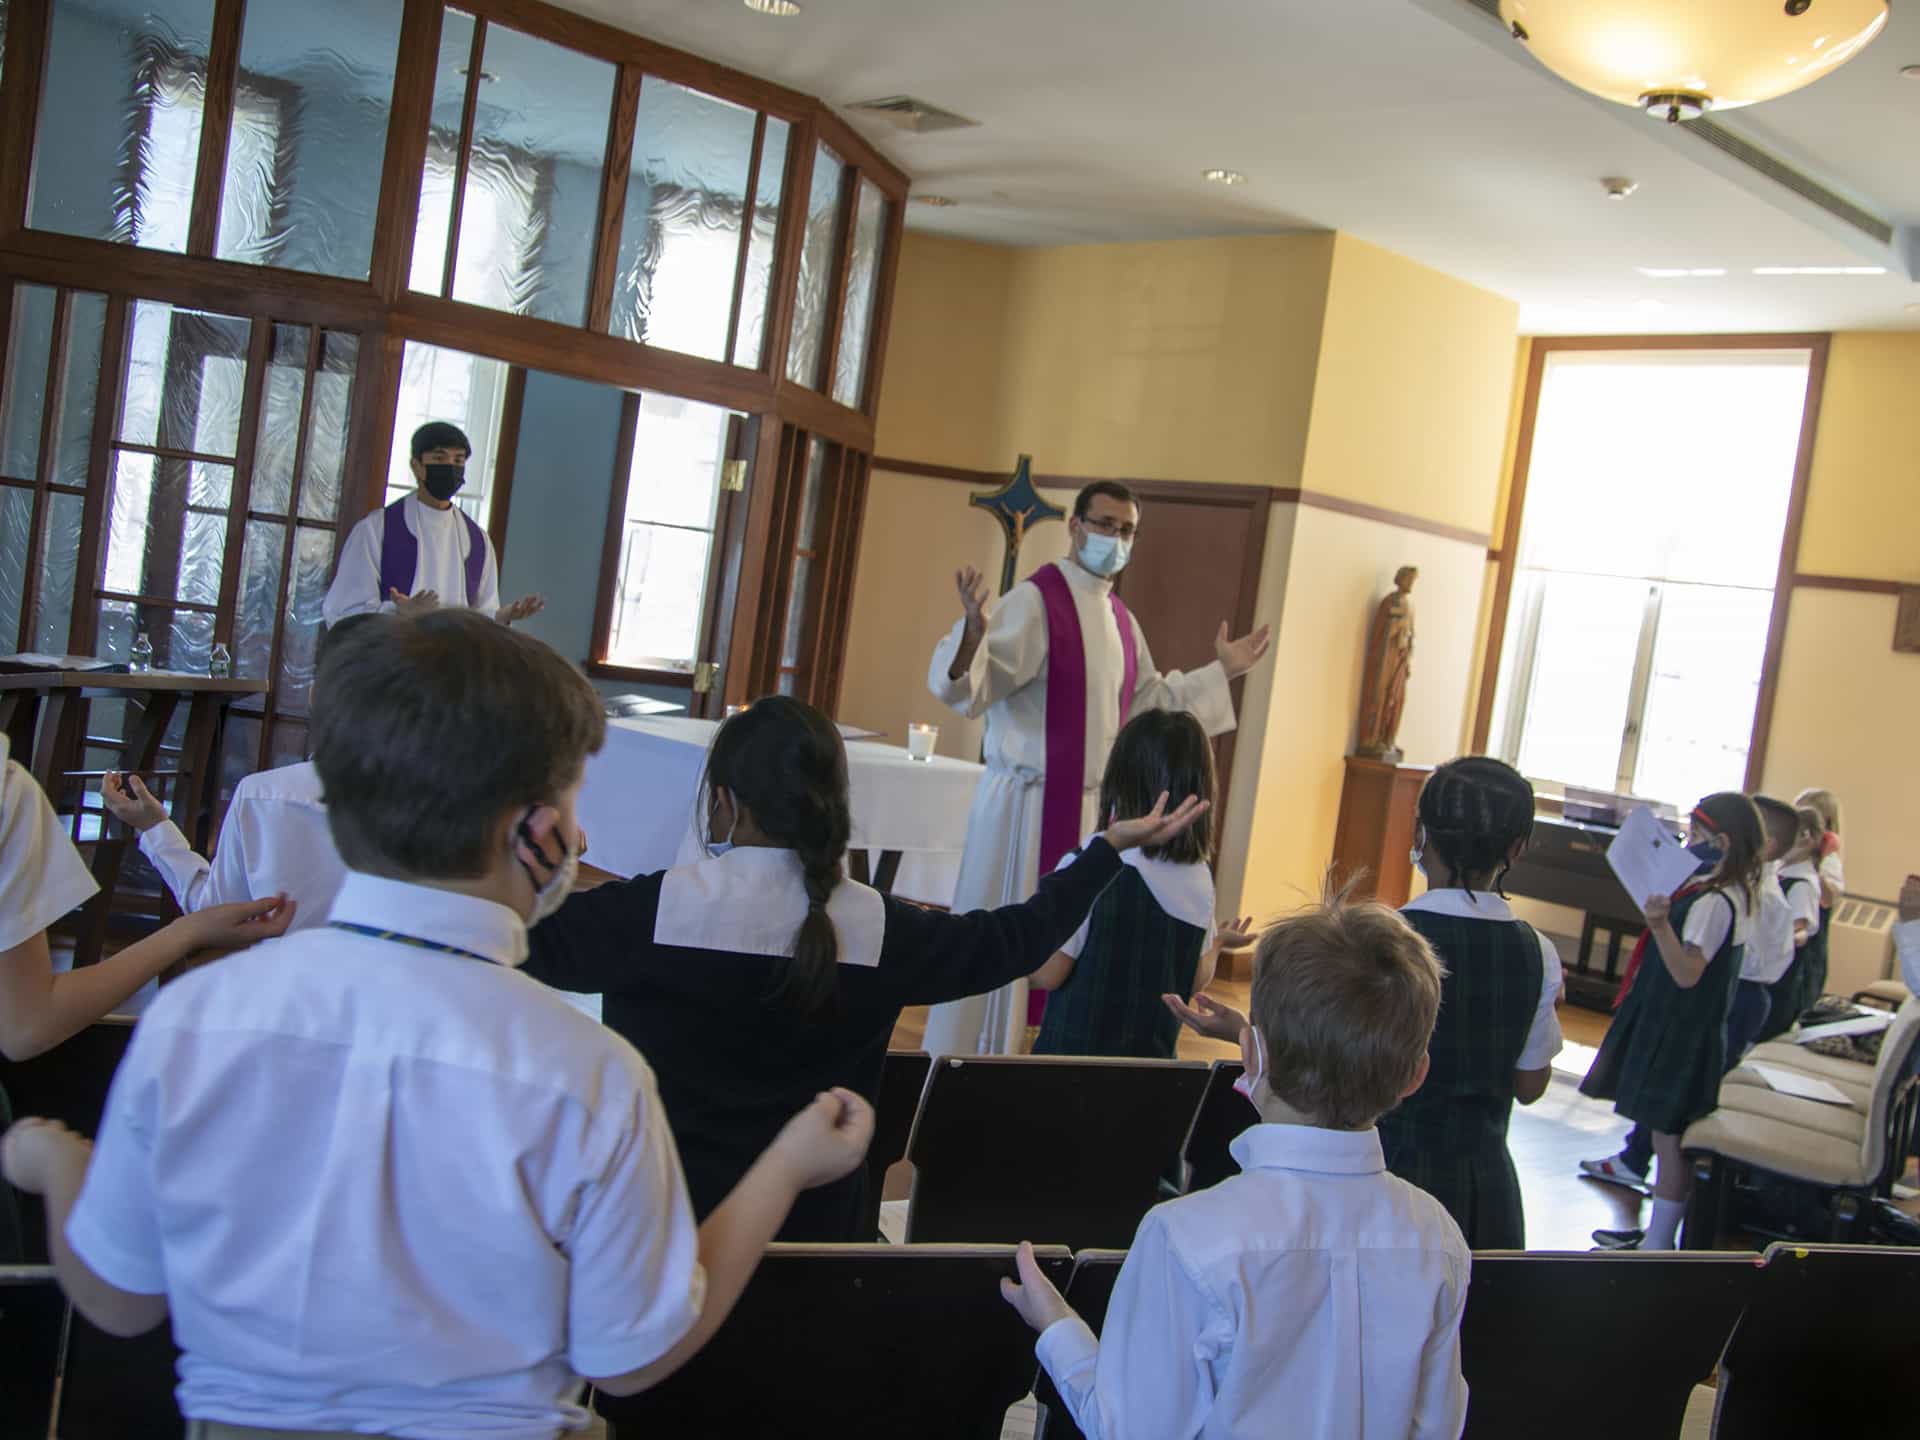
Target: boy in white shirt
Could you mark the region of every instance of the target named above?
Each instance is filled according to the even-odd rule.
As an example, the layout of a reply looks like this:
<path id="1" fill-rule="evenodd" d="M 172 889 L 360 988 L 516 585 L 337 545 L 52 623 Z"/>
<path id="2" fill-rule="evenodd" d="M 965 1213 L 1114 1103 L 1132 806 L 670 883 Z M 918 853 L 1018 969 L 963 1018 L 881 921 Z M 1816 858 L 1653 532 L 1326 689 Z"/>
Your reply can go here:
<path id="1" fill-rule="evenodd" d="M 1442 968 L 1431 947 L 1399 915 L 1381 905 L 1334 902 L 1283 921 L 1268 932 L 1256 953 L 1251 1025 L 1240 1020 L 1240 1046 L 1259 1118 L 1231 1147 L 1244 1173 L 1210 1189 L 1160 1205 L 1144 1219 L 1120 1275 L 1098 1340 L 1020 1248 L 1020 1283 L 1001 1282 L 1006 1298 L 1041 1335 L 1037 1354 L 1089 1440 L 1290 1436 L 1353 1440 L 1460 1435 L 1467 1409 L 1458 1333 L 1468 1288 L 1470 1254 L 1458 1227 L 1435 1198 L 1386 1172 L 1375 1120 L 1422 1084 L 1441 991 Z"/>
<path id="2" fill-rule="evenodd" d="M 547 646 L 473 613 L 437 610 L 416 618 L 383 617 L 346 638 L 327 658 L 313 745 L 336 844 L 351 870 L 325 926 L 262 945 L 165 988 L 143 1019 L 112 1085 L 97 1151 L 49 1121 L 20 1121 L 0 1145 L 0 1165 L 16 1186 L 45 1195 L 56 1270 L 75 1307 L 109 1333 L 135 1335 L 170 1318 L 182 1355 L 178 1396 L 195 1440 L 240 1440 L 282 1432 L 546 1440 L 585 1423 L 577 1375 L 619 1395 L 654 1384 L 700 1349 L 731 1308 L 799 1191 L 848 1173 L 863 1157 L 873 1117 L 857 1096 L 827 1092 L 799 1114 L 697 1230 L 650 1069 L 628 1044 L 516 970 L 527 954 L 527 929 L 565 899 L 578 849 L 573 811 L 586 757 L 602 743 L 605 717 L 586 679 Z M 542 883 L 534 878 L 541 851 L 554 839 L 571 857 Z"/>

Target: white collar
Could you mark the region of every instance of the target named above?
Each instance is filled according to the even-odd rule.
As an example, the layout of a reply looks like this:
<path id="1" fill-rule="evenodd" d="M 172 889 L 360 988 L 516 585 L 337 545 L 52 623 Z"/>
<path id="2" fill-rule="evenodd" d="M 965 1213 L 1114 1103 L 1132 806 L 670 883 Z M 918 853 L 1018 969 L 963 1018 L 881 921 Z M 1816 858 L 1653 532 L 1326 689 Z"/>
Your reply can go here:
<path id="1" fill-rule="evenodd" d="M 1267 1169 L 1336 1174 L 1384 1173 L 1385 1168 L 1383 1150 L 1377 1129 L 1342 1131 L 1299 1125 L 1259 1123 L 1248 1128 L 1230 1143 L 1230 1153 L 1243 1171 Z"/>
<path id="2" fill-rule="evenodd" d="M 1185 863 L 1147 856 L 1142 847 L 1134 847 L 1120 853 L 1121 862 L 1138 871 L 1160 909 L 1174 919 L 1211 933 L 1215 923 L 1216 898 L 1213 876 L 1208 866 L 1201 862 Z M 1063 856 L 1056 869 L 1065 869 L 1099 836 L 1089 836 L 1082 841 L 1078 851 Z"/>
<path id="3" fill-rule="evenodd" d="M 243 793 L 250 799 L 286 801 L 323 806 L 323 787 L 313 762 L 309 760 L 254 773 L 244 778 L 236 789 L 236 797 Z"/>
<path id="4" fill-rule="evenodd" d="M 1454 886 L 1429 890 L 1400 907 L 1403 912 L 1427 913 L 1457 918 L 1511 922 L 1516 918 L 1508 902 L 1498 894 L 1490 891 L 1468 891 Z"/>
<path id="5" fill-rule="evenodd" d="M 455 948 L 511 968 L 523 965 L 529 953 L 525 921 L 512 909 L 499 903 L 430 886 L 349 870 L 327 918 Z"/>
<path id="6" fill-rule="evenodd" d="M 772 847 L 744 846 L 670 870 L 663 875 L 653 937 L 656 944 L 742 955 L 790 957 L 798 929 L 808 910 L 802 865 L 794 851 Z M 830 895 L 826 911 L 835 928 L 840 964 L 878 967 L 885 933 L 886 906 L 879 892 L 844 877 Z"/>
<path id="7" fill-rule="evenodd" d="M 1810 858 L 1780 867 L 1779 874 L 1780 879 L 1806 879 L 1811 880 L 1819 878 L 1817 868 Z"/>
<path id="8" fill-rule="evenodd" d="M 1112 578 L 1094 575 L 1070 555 L 1057 562 L 1057 568 L 1061 570 L 1072 588 L 1090 593 L 1098 597 L 1103 597 L 1111 591 L 1114 583 Z"/>

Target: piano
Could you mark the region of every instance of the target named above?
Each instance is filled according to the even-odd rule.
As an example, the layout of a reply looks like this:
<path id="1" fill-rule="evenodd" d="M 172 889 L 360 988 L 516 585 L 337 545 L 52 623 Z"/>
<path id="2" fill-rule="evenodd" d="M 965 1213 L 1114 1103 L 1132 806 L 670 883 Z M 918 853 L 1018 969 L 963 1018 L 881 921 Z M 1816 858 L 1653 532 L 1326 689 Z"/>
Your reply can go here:
<path id="1" fill-rule="evenodd" d="M 1627 895 L 1607 863 L 1606 852 L 1626 811 L 1647 801 L 1568 788 L 1564 815 L 1537 815 L 1530 844 L 1508 872 L 1503 885 L 1507 893 L 1579 910 L 1584 917 L 1577 953 L 1566 967 L 1567 1000 L 1591 1009 L 1610 1010 L 1624 972 L 1623 947 L 1645 930 L 1639 908 Z M 1666 806 L 1653 804 L 1656 815 L 1680 830 L 1676 813 Z M 1596 942 L 1605 934 L 1604 964 L 1595 957 Z"/>

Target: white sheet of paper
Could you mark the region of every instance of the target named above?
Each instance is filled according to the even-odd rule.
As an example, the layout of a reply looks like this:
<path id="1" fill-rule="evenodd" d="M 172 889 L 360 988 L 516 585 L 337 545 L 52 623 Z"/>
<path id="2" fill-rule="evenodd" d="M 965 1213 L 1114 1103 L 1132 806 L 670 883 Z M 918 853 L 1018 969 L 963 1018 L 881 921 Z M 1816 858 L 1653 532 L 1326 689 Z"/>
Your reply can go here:
<path id="1" fill-rule="evenodd" d="M 1776 1092 L 1822 1103 L 1849 1106 L 1853 1103 L 1847 1095 L 1829 1082 L 1788 1069 L 1763 1063 L 1747 1062 L 1746 1067 L 1758 1075 Z"/>
<path id="2" fill-rule="evenodd" d="M 1629 813 L 1607 851 L 1608 863 L 1630 898 L 1643 908 L 1651 896 L 1669 896 L 1698 869 L 1698 861 L 1671 832 L 1658 821 L 1647 806 L 1639 806 Z"/>
<path id="3" fill-rule="evenodd" d="M 11 656 L 3 657 L 19 664 L 64 671 L 88 671 L 108 668 L 113 662 L 88 656 L 54 655 L 37 652 L 22 652 Z"/>
<path id="4" fill-rule="evenodd" d="M 1872 1034 L 1888 1028 L 1892 1023 L 1894 1015 L 1884 1012 L 1859 1015 L 1855 1017 L 1802 1028 L 1791 1037 L 1795 1043 L 1804 1044 L 1823 1038 Z"/>

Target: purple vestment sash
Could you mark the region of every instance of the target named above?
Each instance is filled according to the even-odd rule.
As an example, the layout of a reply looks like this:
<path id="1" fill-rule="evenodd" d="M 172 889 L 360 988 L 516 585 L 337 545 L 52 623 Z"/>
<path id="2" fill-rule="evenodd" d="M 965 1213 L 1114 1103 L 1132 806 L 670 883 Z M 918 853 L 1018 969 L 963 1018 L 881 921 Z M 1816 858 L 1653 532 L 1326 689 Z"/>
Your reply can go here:
<path id="1" fill-rule="evenodd" d="M 412 595 L 418 562 L 418 540 L 406 522 L 404 512 L 405 496 L 386 507 L 381 551 L 378 602 L 385 603 L 395 589 L 402 595 Z M 464 512 L 459 511 L 466 528 L 469 542 L 465 560 L 466 606 L 473 607 L 479 596 L 486 554 L 486 539 L 476 522 Z"/>

